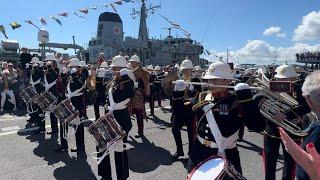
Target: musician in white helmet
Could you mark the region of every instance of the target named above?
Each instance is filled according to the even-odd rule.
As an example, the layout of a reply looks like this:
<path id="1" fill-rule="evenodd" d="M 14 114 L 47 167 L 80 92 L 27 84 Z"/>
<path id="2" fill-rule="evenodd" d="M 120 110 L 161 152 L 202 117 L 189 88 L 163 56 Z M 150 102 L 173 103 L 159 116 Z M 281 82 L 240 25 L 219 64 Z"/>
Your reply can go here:
<path id="1" fill-rule="evenodd" d="M 96 86 L 94 98 L 94 106 L 95 118 L 99 120 L 100 116 L 99 106 L 102 105 L 104 106 L 106 103 L 106 92 L 105 94 L 106 88 L 106 84 L 111 80 L 112 76 L 112 72 L 109 68 L 107 62 L 102 62 L 99 69 L 97 69 L 96 74 Z"/>
<path id="2" fill-rule="evenodd" d="M 158 101 L 158 107 L 161 107 L 161 103 L 163 95 L 163 87 L 162 85 L 164 77 L 165 79 L 165 74 L 162 70 L 160 66 L 156 65 L 154 69 L 156 77 L 154 83 L 154 89 L 155 87 L 154 96 L 156 101 Z"/>
<path id="3" fill-rule="evenodd" d="M 83 97 L 86 84 L 86 79 L 81 72 L 81 66 L 82 66 L 78 58 L 72 58 L 69 62 L 68 66 L 71 70 L 70 69 L 70 74 L 68 78 L 67 91 L 66 97 L 70 100 L 72 104 L 79 113 L 79 116 L 80 120 L 84 117 L 85 110 L 85 106 Z M 81 124 L 81 120 L 79 125 L 78 123 L 75 134 L 76 138 L 76 147 L 71 149 L 71 152 L 84 152 L 85 150 L 84 137 L 84 127 L 82 123 Z M 59 149 L 56 150 L 62 152 L 67 151 L 67 147 L 62 147 Z"/>
<path id="4" fill-rule="evenodd" d="M 281 141 L 280 136 L 277 125 L 271 121 L 267 121 L 265 129 L 264 138 L 264 151 L 265 175 L 265 179 L 272 180 L 276 178 L 275 174 L 276 172 L 276 166 L 279 153 L 280 144 L 282 144 L 283 153 L 284 157 L 284 166 L 283 170 L 282 179 L 290 179 L 294 178 L 294 172 L 296 164 L 289 153 L 285 149 Z M 293 87 L 295 86 L 294 82 L 298 79 L 298 75 L 293 67 L 289 65 L 284 64 L 276 68 L 274 78 L 278 81 L 290 81 Z M 293 120 L 300 117 L 296 115 L 301 116 L 310 112 L 310 109 L 306 102 L 299 102 L 299 106 L 295 109 L 285 114 L 286 117 L 280 117 L 279 116 L 279 120 L 283 120 L 285 118 L 289 120 Z M 289 134 L 295 141 L 295 142 L 299 144 L 301 140 L 301 137 L 298 137 L 289 133 Z M 296 124 L 301 127 L 301 122 Z M 292 93 L 288 95 L 294 97 Z"/>
<path id="5" fill-rule="evenodd" d="M 238 132 L 243 122 L 244 121 L 247 126 L 258 131 L 263 130 L 265 124 L 258 121 L 263 118 L 256 103 L 252 99 L 252 93 L 247 84 L 239 83 L 235 88 L 236 93 L 229 92 L 228 88 L 222 87 L 208 87 L 208 91 L 203 92 L 199 94 L 198 103 L 193 108 L 196 114 L 197 119 L 196 136 L 194 144 L 188 160 L 188 171 L 191 172 L 191 170 L 201 162 L 214 155 L 219 155 L 227 159 L 235 168 L 241 174 L 240 156 L 237 147 Z M 208 82 L 209 85 L 218 85 L 227 86 L 234 80 L 229 66 L 223 62 L 216 62 L 211 64 L 202 79 Z"/>
<path id="6" fill-rule="evenodd" d="M 38 94 L 41 94 L 45 89 L 43 83 L 44 72 L 43 67 L 43 62 L 38 59 L 40 58 L 35 57 L 31 59 L 31 63 L 28 67 L 32 66 L 31 67 L 30 74 L 30 83 L 36 90 Z M 38 124 L 39 128 L 35 133 L 41 133 L 41 134 L 45 133 L 45 129 L 44 124 L 43 126 L 45 116 L 41 108 L 37 105 L 33 103 L 29 106 L 27 106 L 31 121 L 32 122 L 33 120 Z"/>
<path id="7" fill-rule="evenodd" d="M 134 136 L 137 138 L 144 136 L 144 124 L 143 120 L 146 118 L 145 103 L 145 98 L 149 97 L 150 93 L 150 89 L 149 82 L 150 74 L 146 71 L 142 69 L 140 59 L 137 55 L 133 55 L 130 59 L 129 61 L 131 65 L 132 71 L 135 77 L 135 94 L 130 103 L 131 113 L 135 114 L 138 126 L 138 133 Z"/>
<path id="8" fill-rule="evenodd" d="M 128 104 L 130 100 L 134 94 L 134 86 L 133 79 L 134 77 L 131 71 L 126 68 L 127 64 L 126 59 L 122 56 L 119 55 L 114 57 L 112 62 L 110 66 L 113 72 L 114 76 L 110 84 L 106 90 L 108 97 L 109 108 L 108 109 L 109 113 L 112 113 L 115 119 L 126 133 L 127 136 L 132 127 L 130 116 L 128 109 Z M 116 172 L 117 179 L 123 180 L 129 178 L 128 156 L 126 151 L 127 137 L 125 137 L 122 143 L 117 144 L 114 150 L 114 156 Z M 109 153 L 101 162 L 98 166 L 98 175 L 102 177 L 103 180 L 107 180 L 112 179 L 112 174 Z M 103 155 L 105 153 L 100 151 L 97 145 L 98 157 L 100 159 Z"/>
<path id="9" fill-rule="evenodd" d="M 150 84 L 150 94 L 148 99 L 150 108 L 150 113 L 153 117 L 154 115 L 154 100 L 155 96 L 154 98 L 155 92 L 154 94 L 155 90 L 154 82 L 156 79 L 156 75 L 154 73 L 154 69 L 152 65 L 148 65 L 147 68 L 147 70 L 150 74 L 149 82 Z"/>
<path id="10" fill-rule="evenodd" d="M 45 60 L 46 63 L 44 67 L 45 71 L 44 76 L 44 83 L 45 91 L 49 91 L 50 92 L 57 98 L 58 98 L 58 94 L 57 81 L 59 73 L 59 69 L 53 64 L 56 64 L 56 59 L 54 55 L 47 55 L 47 56 Z M 53 113 L 50 113 L 51 132 L 47 132 L 47 134 L 54 134 L 58 132 L 58 124 L 57 119 Z M 45 126 L 45 120 L 42 124 L 42 126 Z"/>
<path id="11" fill-rule="evenodd" d="M 182 75 L 181 79 L 175 84 L 174 89 L 172 93 L 172 131 L 176 145 L 177 149 L 176 153 L 172 155 L 172 160 L 177 161 L 180 156 L 184 156 L 183 148 L 182 144 L 181 133 L 182 126 L 185 124 L 187 125 L 188 137 L 189 146 L 188 151 L 188 155 L 192 150 L 193 140 L 194 136 L 193 134 L 194 118 L 194 114 L 192 110 L 192 106 L 197 96 L 201 91 L 201 87 L 196 87 L 192 85 L 185 85 L 184 82 L 199 82 L 199 79 L 192 78 L 192 71 L 194 68 L 191 60 L 187 59 L 182 62 L 180 68 Z"/>

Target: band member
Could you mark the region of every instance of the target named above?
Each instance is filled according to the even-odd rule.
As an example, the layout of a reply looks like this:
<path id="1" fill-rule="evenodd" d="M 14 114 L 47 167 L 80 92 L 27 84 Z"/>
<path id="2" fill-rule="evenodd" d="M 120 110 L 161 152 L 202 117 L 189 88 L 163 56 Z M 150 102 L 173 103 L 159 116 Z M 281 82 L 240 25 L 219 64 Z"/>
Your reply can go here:
<path id="1" fill-rule="evenodd" d="M 137 55 L 133 55 L 129 60 L 131 64 L 133 75 L 134 73 L 135 79 L 134 85 L 135 87 L 135 94 L 130 103 L 130 107 L 133 114 L 135 114 L 138 126 L 138 133 L 134 136 L 137 138 L 141 138 L 144 134 L 144 124 L 143 119 L 146 118 L 145 103 L 144 101 L 145 97 L 149 97 L 150 93 L 149 78 L 150 74 L 146 71 L 142 69 L 143 68 L 139 66 L 141 65 L 140 59 Z"/>
<path id="2" fill-rule="evenodd" d="M 195 66 L 194 71 L 194 77 L 196 77 L 201 78 L 202 76 L 202 72 L 203 72 L 200 66 Z"/>
<path id="3" fill-rule="evenodd" d="M 165 77 L 165 73 L 163 72 L 162 71 L 160 66 L 155 66 L 155 72 L 156 78 L 154 82 L 154 87 L 155 89 L 154 94 L 155 92 L 154 96 L 156 101 L 158 101 L 158 107 L 161 107 L 161 102 L 163 94 L 163 89 L 162 84 L 163 80 Z"/>
<path id="4" fill-rule="evenodd" d="M 90 76 L 89 72 L 90 72 L 87 65 L 85 61 L 80 61 L 80 72 L 85 79 L 88 80 L 89 74 Z M 84 90 L 83 94 L 82 98 L 83 97 L 84 106 L 83 117 L 84 119 L 88 119 L 87 113 L 87 109 L 88 99 L 87 100 L 88 95 L 87 90 L 87 85 Z"/>
<path id="5" fill-rule="evenodd" d="M 278 126 L 274 123 L 270 121 L 267 121 L 264 136 L 264 152 L 265 174 L 265 180 L 274 180 L 275 178 L 276 167 L 279 151 L 280 144 L 282 144 L 283 153 L 284 157 L 284 166 L 283 170 L 282 179 L 290 180 L 294 178 L 295 163 L 291 156 L 285 149 L 281 142 L 280 135 L 278 130 Z M 276 70 L 276 74 L 273 76 L 279 81 L 289 81 L 293 83 L 298 78 L 298 74 L 297 74 L 292 66 L 286 65 L 280 65 Z M 307 104 L 303 104 L 299 103 L 300 107 L 294 111 L 296 114 L 301 115 L 308 113 L 310 110 Z M 289 134 L 294 140 L 298 145 L 301 140 L 301 138 L 293 135 L 289 133 Z M 293 119 L 292 117 L 288 119 Z M 297 125 L 301 125 L 300 123 Z"/>
<path id="6" fill-rule="evenodd" d="M 43 62 L 41 61 L 36 57 L 33 57 L 31 61 L 32 65 L 32 69 L 30 75 L 31 76 L 30 80 L 30 84 L 34 87 L 38 94 L 40 94 L 43 92 L 44 92 L 43 80 L 44 74 L 43 66 Z M 36 121 L 39 126 L 39 130 L 34 133 L 45 133 L 44 119 L 45 117 L 43 110 L 37 105 L 32 103 L 29 107 L 30 108 L 29 113 L 30 111 L 30 117 Z"/>
<path id="7" fill-rule="evenodd" d="M 107 62 L 102 62 L 99 69 L 97 70 L 96 75 L 96 86 L 94 100 L 94 107 L 95 115 L 96 119 L 100 118 L 100 116 L 99 105 L 103 105 L 103 107 L 105 106 L 106 102 L 106 85 L 111 79 L 111 75 L 113 75 L 109 73 L 108 66 Z"/>
<path id="8" fill-rule="evenodd" d="M 58 91 L 56 83 L 58 78 L 59 73 L 59 69 L 55 68 L 53 64 L 54 62 L 52 61 L 56 61 L 55 57 L 52 55 L 48 55 L 45 60 L 47 62 L 45 67 L 44 82 L 45 91 L 49 91 L 50 92 L 57 98 L 58 98 Z M 52 132 L 47 132 L 47 134 L 54 134 L 58 132 L 58 124 L 57 119 L 53 113 L 50 113 L 51 131 Z M 45 125 L 44 121 L 43 123 L 43 127 Z"/>
<path id="9" fill-rule="evenodd" d="M 58 78 L 57 83 L 58 94 L 59 94 L 58 98 L 58 102 L 60 102 L 66 99 L 66 95 L 65 93 L 67 89 L 68 79 L 69 74 L 68 69 L 69 68 L 63 67 L 62 67 L 60 75 Z M 68 135 L 64 134 L 68 131 L 68 126 L 65 126 L 66 129 L 64 131 L 64 128 L 62 124 L 60 123 L 59 129 L 60 131 L 60 143 L 61 143 L 59 147 L 54 150 L 57 152 L 67 152 L 68 148 L 68 143 L 66 139 L 64 138 Z"/>
<path id="10" fill-rule="evenodd" d="M 191 151 L 193 142 L 193 130 L 194 114 L 192 110 L 192 101 L 194 101 L 201 90 L 201 88 L 197 87 L 196 88 L 192 85 L 185 86 L 184 82 L 198 82 L 201 80 L 190 77 L 192 73 L 193 67 L 192 63 L 189 59 L 185 59 L 182 63 L 180 67 L 183 76 L 179 82 L 179 83 L 175 84 L 174 89 L 172 95 L 172 131 L 177 148 L 176 153 L 172 155 L 172 160 L 178 160 L 179 157 L 184 155 L 181 136 L 181 130 L 183 125 L 186 124 L 187 126 L 189 145 L 189 150 L 188 155 Z"/>
<path id="11" fill-rule="evenodd" d="M 126 67 L 127 63 L 124 57 L 119 55 L 114 57 L 112 62 L 110 66 L 115 76 L 112 81 L 108 85 L 107 91 L 110 104 L 108 111 L 112 113 L 115 119 L 127 134 L 128 134 L 132 127 L 130 116 L 127 105 L 134 94 L 134 84 L 131 78 L 129 78 L 128 73 L 132 73 Z M 125 137 L 122 143 L 117 144 L 114 150 L 115 163 L 117 178 L 119 180 L 123 180 L 129 178 L 128 158 L 126 149 L 127 137 Z M 112 179 L 110 157 L 108 154 L 101 162 L 98 166 L 98 175 L 102 177 L 103 180 Z M 98 158 L 102 156 L 105 152 L 99 152 L 99 148 L 97 147 L 98 154 Z"/>
<path id="12" fill-rule="evenodd" d="M 203 92 L 199 94 L 198 103 L 193 108 L 196 114 L 197 119 L 196 138 L 188 160 L 188 171 L 190 172 L 193 168 L 206 159 L 214 155 L 219 155 L 227 159 L 235 168 L 240 173 L 242 173 L 239 153 L 236 142 L 238 138 L 238 133 L 243 121 L 251 129 L 258 131 L 263 130 L 265 125 L 257 104 L 252 99 L 252 93 L 247 84 L 239 83 L 235 88 L 235 93 L 231 93 L 227 88 L 221 87 L 209 87 L 209 91 Z M 208 81 L 208 84 L 225 86 L 230 84 L 233 79 L 230 67 L 226 64 L 222 62 L 216 62 L 211 64 L 202 79 Z"/>
<path id="13" fill-rule="evenodd" d="M 71 70 L 70 71 L 70 75 L 68 79 L 67 92 L 67 98 L 71 100 L 72 105 L 78 110 L 80 121 L 84 116 L 85 107 L 83 95 L 85 89 L 86 83 L 86 78 L 82 75 L 81 70 L 81 65 L 79 60 L 75 58 L 74 58 L 70 60 L 69 65 L 68 65 Z M 81 121 L 79 125 L 78 125 L 76 133 L 75 132 L 76 138 L 76 148 L 71 149 L 71 152 L 83 151 L 85 150 L 84 137 L 84 127 Z"/>
<path id="14" fill-rule="evenodd" d="M 156 80 L 156 76 L 153 71 L 154 70 L 152 65 L 148 65 L 150 66 L 147 66 L 147 71 L 149 71 L 150 75 L 149 84 L 150 82 L 150 94 L 148 99 L 150 108 L 150 113 L 153 117 L 154 115 L 154 94 L 155 96 L 154 91 L 155 93 L 154 81 Z"/>
<path id="15" fill-rule="evenodd" d="M 13 111 L 15 111 L 17 110 L 16 105 L 16 101 L 15 96 L 13 92 L 13 84 L 18 82 L 17 81 L 17 80 L 10 77 L 10 73 L 9 70 L 5 70 L 2 72 L 2 76 L 0 81 L 1 95 L 1 105 L 0 112 L 2 112 L 4 111 L 3 108 L 5 104 L 7 98 L 7 94 L 10 98 L 10 100 L 9 100 L 13 105 Z"/>

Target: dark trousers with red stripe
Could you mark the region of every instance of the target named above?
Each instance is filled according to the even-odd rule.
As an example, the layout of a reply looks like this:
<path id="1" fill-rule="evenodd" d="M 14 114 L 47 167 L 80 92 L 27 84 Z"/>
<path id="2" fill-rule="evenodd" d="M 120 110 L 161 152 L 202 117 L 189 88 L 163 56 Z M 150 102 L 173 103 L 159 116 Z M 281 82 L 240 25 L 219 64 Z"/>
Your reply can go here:
<path id="1" fill-rule="evenodd" d="M 122 152 L 114 152 L 114 156 L 115 164 L 117 179 L 120 180 L 124 180 L 128 178 L 129 176 L 128 157 L 126 149 L 126 146 L 127 138 L 125 138 L 123 139 L 124 145 L 123 144 L 124 151 Z M 112 180 L 112 173 L 111 168 L 110 155 L 108 154 L 101 162 L 98 166 L 98 175 L 107 180 Z M 99 152 L 99 147 L 97 146 L 96 148 L 99 153 L 97 155 L 98 158 L 102 156 L 104 152 Z"/>
<path id="2" fill-rule="evenodd" d="M 143 116 L 144 118 L 143 113 L 143 109 L 140 109 L 132 108 L 132 115 L 133 113 L 136 117 L 138 128 L 138 133 L 139 135 L 143 135 L 144 133 L 144 127 Z"/>
<path id="3" fill-rule="evenodd" d="M 283 169 L 282 180 L 292 180 L 294 179 L 296 163 L 295 162 L 291 156 L 285 149 L 284 145 L 280 139 L 266 135 L 264 135 L 264 154 L 265 180 L 275 180 L 276 178 L 276 166 L 279 153 L 280 144 L 282 145 L 284 161 Z"/>

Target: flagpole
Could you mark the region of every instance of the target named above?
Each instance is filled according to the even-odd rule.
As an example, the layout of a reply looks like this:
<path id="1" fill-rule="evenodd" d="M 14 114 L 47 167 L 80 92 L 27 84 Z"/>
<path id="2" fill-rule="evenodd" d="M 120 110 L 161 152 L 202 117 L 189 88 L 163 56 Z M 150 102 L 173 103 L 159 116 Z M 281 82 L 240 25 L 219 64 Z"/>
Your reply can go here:
<path id="1" fill-rule="evenodd" d="M 229 56 L 228 47 L 227 49 L 227 63 L 228 65 L 228 60 Z"/>

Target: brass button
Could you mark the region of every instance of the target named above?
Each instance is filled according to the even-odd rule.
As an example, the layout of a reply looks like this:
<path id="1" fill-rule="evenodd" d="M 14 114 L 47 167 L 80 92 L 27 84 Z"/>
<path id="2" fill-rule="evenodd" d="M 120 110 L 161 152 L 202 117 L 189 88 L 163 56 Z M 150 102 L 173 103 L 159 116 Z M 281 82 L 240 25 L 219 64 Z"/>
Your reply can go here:
<path id="1" fill-rule="evenodd" d="M 206 123 L 206 127 L 209 127 L 208 123 L 207 125 Z"/>
<path id="2" fill-rule="evenodd" d="M 208 133 L 208 130 L 205 130 L 205 133 Z"/>
<path id="3" fill-rule="evenodd" d="M 205 135 L 205 139 L 208 139 L 207 135 L 206 137 Z"/>

